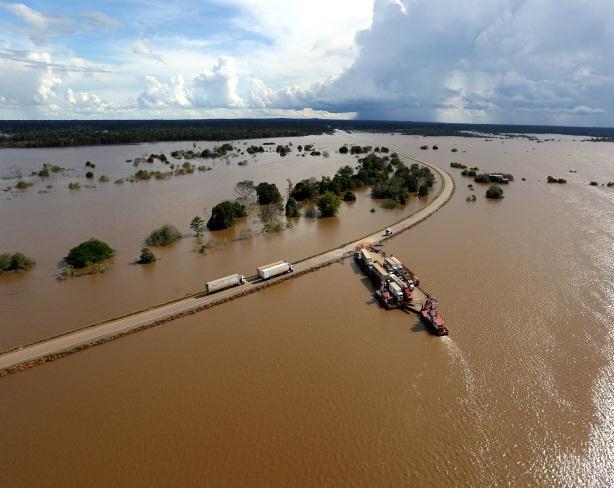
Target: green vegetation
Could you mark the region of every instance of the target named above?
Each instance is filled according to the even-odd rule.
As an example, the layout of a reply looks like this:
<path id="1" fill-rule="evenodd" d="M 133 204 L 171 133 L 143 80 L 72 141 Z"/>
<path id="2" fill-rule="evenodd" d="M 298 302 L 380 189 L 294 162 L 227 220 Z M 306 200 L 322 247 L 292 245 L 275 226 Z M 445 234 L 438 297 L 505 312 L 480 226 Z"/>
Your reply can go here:
<path id="1" fill-rule="evenodd" d="M 69 182 L 68 188 L 71 190 L 79 190 L 81 187 L 79 183 L 80 182 L 71 182 L 70 184 Z"/>
<path id="2" fill-rule="evenodd" d="M 310 200 L 314 198 L 319 194 L 318 184 L 316 178 L 312 178 L 299 181 L 294 187 L 290 195 L 293 198 L 298 201 Z"/>
<path id="3" fill-rule="evenodd" d="M 234 151 L 234 147 L 230 144 L 226 143 L 218 147 L 214 147 L 213 150 L 208 149 L 204 149 L 200 155 L 201 158 L 208 159 L 210 158 L 213 159 L 226 156 L 230 152 Z"/>
<path id="4" fill-rule="evenodd" d="M 264 205 L 275 203 L 279 203 L 282 198 L 280 192 L 275 184 L 263 182 L 259 184 L 255 187 L 259 204 Z"/>
<path id="5" fill-rule="evenodd" d="M 84 268 L 84 267 L 99 263 L 114 256 L 115 252 L 107 243 L 91 237 L 90 239 L 71 249 L 68 254 L 64 259 L 67 264 L 75 268 Z"/>
<path id="6" fill-rule="evenodd" d="M 336 194 L 330 191 L 327 191 L 317 199 L 317 205 L 319 210 L 322 217 L 330 217 L 336 214 L 341 202 Z"/>
<path id="7" fill-rule="evenodd" d="M 44 163 L 41 169 L 36 174 L 40 177 L 49 177 L 51 172 L 52 173 L 58 173 L 64 170 L 65 169 L 57 165 L 53 165 L 48 163 Z"/>
<path id="8" fill-rule="evenodd" d="M 352 155 L 357 154 L 365 154 L 369 153 L 372 149 L 372 146 L 362 146 L 354 145 L 350 147 L 350 152 Z"/>
<path id="9" fill-rule="evenodd" d="M 476 195 L 470 195 L 466 197 L 466 201 L 469 202 L 475 202 L 477 199 Z"/>
<path id="10" fill-rule="evenodd" d="M 429 146 L 428 148 L 428 145 L 424 145 L 420 146 L 420 149 L 423 150 L 428 150 Z"/>
<path id="11" fill-rule="evenodd" d="M 119 178 L 114 181 L 115 184 L 122 184 L 124 183 L 124 179 L 123 178 Z"/>
<path id="12" fill-rule="evenodd" d="M 198 215 L 191 220 L 190 227 L 194 232 L 197 237 L 201 235 L 203 231 L 205 223 L 203 218 Z"/>
<path id="13" fill-rule="evenodd" d="M 95 164 L 90 161 L 88 161 L 85 163 L 85 167 L 91 168 L 95 168 L 96 166 Z"/>
<path id="14" fill-rule="evenodd" d="M 152 177 L 151 176 L 150 172 L 146 170 L 140 169 L 134 174 L 134 178 L 139 181 L 144 181 L 148 180 Z"/>
<path id="15" fill-rule="evenodd" d="M 109 182 L 109 178 L 105 175 L 103 175 L 99 177 L 98 181 L 102 183 L 106 183 Z"/>
<path id="16" fill-rule="evenodd" d="M 290 192 L 290 196 L 299 201 L 314 200 L 319 196 L 329 191 L 337 195 L 343 195 L 347 192 L 368 186 L 372 187 L 371 198 L 390 199 L 391 206 L 398 206 L 406 203 L 409 193 L 417 193 L 421 184 L 425 185 L 427 189 L 433 186 L 435 178 L 429 167 L 413 164 L 409 168 L 401 161 L 396 153 L 381 157 L 373 152 L 358 160 L 358 171 L 347 165 L 339 169 L 332 179 L 328 177 L 322 177 L 320 181 L 312 178 L 299 181 Z"/>
<path id="17" fill-rule="evenodd" d="M 251 145 L 245 151 L 249 154 L 263 153 L 264 151 L 264 149 L 262 145 L 259 146 Z"/>
<path id="18" fill-rule="evenodd" d="M 225 229 L 233 226 L 235 222 L 235 218 L 245 217 L 247 215 L 245 206 L 237 202 L 225 201 L 216 205 L 212 210 L 212 214 L 207 224 L 207 228 L 213 231 Z"/>
<path id="19" fill-rule="evenodd" d="M 422 198 L 428 195 L 428 188 L 426 184 L 421 184 L 418 191 L 418 197 Z"/>
<path id="20" fill-rule="evenodd" d="M 452 152 L 456 153 L 457 151 L 458 153 L 458 149 L 456 148 L 452 148 L 451 151 Z"/>
<path id="21" fill-rule="evenodd" d="M 34 260 L 28 257 L 20 252 L 10 254 L 12 253 L 4 253 L 0 254 L 0 274 L 7 272 L 19 272 L 28 270 L 32 268 L 36 264 Z"/>
<path id="22" fill-rule="evenodd" d="M 347 146 L 341 146 L 339 149 L 339 153 L 342 154 L 346 154 L 350 151 L 349 150 Z"/>
<path id="23" fill-rule="evenodd" d="M 562 178 L 557 178 L 550 176 L 547 177 L 547 182 L 550 183 L 556 183 L 563 184 L 567 183 L 567 180 Z"/>
<path id="24" fill-rule="evenodd" d="M 94 178 L 94 173 L 92 171 L 88 171 L 88 173 L 87 171 L 85 175 L 86 177 L 86 178 L 90 179 Z"/>
<path id="25" fill-rule="evenodd" d="M 282 157 L 286 156 L 287 153 L 291 152 L 291 148 L 287 145 L 283 146 L 284 145 L 278 145 L 276 148 L 276 152 Z"/>
<path id="26" fill-rule="evenodd" d="M 607 187 L 614 187 L 614 182 L 612 181 L 611 181 L 607 183 Z"/>
<path id="27" fill-rule="evenodd" d="M 291 218 L 300 217 L 300 210 L 298 204 L 298 203 L 294 198 L 290 197 L 289 197 L 286 203 L 285 210 L 285 216 Z"/>
<path id="28" fill-rule="evenodd" d="M 439 149 L 437 145 L 433 145 L 432 148 L 434 150 L 438 150 Z"/>
<path id="29" fill-rule="evenodd" d="M 349 190 L 344 194 L 343 199 L 344 201 L 349 202 L 356 201 L 356 195 L 351 191 Z"/>
<path id="30" fill-rule="evenodd" d="M 161 141 L 217 141 L 314 135 L 334 132 L 328 121 L 279 119 L 273 120 L 232 120 L 152 120 L 46 121 L 1 121 L 0 126 L 0 147 L 57 147 L 95 145 L 124 144 Z"/>
<path id="31" fill-rule="evenodd" d="M 26 190 L 30 185 L 31 187 L 31 183 L 29 183 L 23 180 L 21 180 L 16 184 L 16 188 L 20 190 Z"/>
<path id="32" fill-rule="evenodd" d="M 451 162 L 450 165 L 450 167 L 458 169 L 466 169 L 467 167 L 466 165 L 456 162 Z"/>
<path id="33" fill-rule="evenodd" d="M 181 234 L 173 225 L 165 224 L 159 228 L 152 231 L 145 241 L 147 245 L 152 246 L 166 246 L 171 244 L 181 238 Z"/>
<path id="34" fill-rule="evenodd" d="M 504 194 L 503 190 L 500 187 L 496 186 L 490 186 L 486 192 L 486 198 L 493 199 L 499 199 L 503 198 Z"/>
<path id="35" fill-rule="evenodd" d="M 141 253 L 139 258 L 136 262 L 139 264 L 148 264 L 156 261 L 156 258 L 153 252 L 147 247 L 143 247 L 141 250 Z"/>
<path id="36" fill-rule="evenodd" d="M 598 182 L 594 181 L 592 181 L 588 184 L 591 186 L 597 186 L 598 184 Z"/>

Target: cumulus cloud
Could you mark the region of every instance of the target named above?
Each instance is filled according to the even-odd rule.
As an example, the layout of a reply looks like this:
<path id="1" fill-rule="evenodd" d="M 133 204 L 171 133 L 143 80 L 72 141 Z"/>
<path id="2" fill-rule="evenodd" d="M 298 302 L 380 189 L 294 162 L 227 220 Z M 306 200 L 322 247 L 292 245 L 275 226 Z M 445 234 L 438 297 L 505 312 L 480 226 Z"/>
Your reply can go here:
<path id="1" fill-rule="evenodd" d="M 614 72 L 610 50 L 614 42 L 614 17 L 602 14 L 611 7 L 609 0 L 578 2 L 570 0 L 476 0 L 471 2 L 411 0 L 375 0 L 372 26 L 356 35 L 360 54 L 351 66 L 332 82 L 323 84 L 313 91 L 309 106 L 337 110 L 355 109 L 361 117 L 456 121 L 547 123 L 573 119 L 579 123 L 602 120 L 603 115 L 614 112 L 614 100 L 611 95 L 614 84 Z"/>
<path id="2" fill-rule="evenodd" d="M 143 90 L 138 99 L 138 105 L 142 108 L 154 108 L 158 109 L 170 107 L 185 108 L 189 107 L 196 108 L 236 108 L 244 106 L 244 102 L 237 92 L 239 78 L 232 58 L 224 56 L 218 59 L 217 63 L 210 72 L 204 72 L 197 75 L 187 87 L 182 75 L 173 76 L 167 83 L 160 81 L 151 75 L 145 76 L 143 80 Z"/>
<path id="3" fill-rule="evenodd" d="M 107 114 L 116 110 L 117 108 L 116 104 L 107 101 L 95 94 L 87 92 L 76 92 L 69 88 L 68 87 L 66 94 L 66 101 L 71 112 L 82 114 Z"/>
<path id="4" fill-rule="evenodd" d="M 244 105 L 243 101 L 237 92 L 238 84 L 238 77 L 234 61 L 233 59 L 227 56 L 221 56 L 213 68 L 211 73 L 201 73 L 194 79 L 192 96 L 194 105 L 201 107 L 240 107 Z"/>
<path id="5" fill-rule="evenodd" d="M 182 108 L 190 106 L 189 95 L 186 89 L 183 77 L 179 75 L 172 77 L 168 83 L 164 83 L 157 80 L 154 76 L 149 75 L 144 77 L 143 82 L 143 90 L 137 100 L 140 108 L 149 109 L 162 109 L 171 107 Z"/>

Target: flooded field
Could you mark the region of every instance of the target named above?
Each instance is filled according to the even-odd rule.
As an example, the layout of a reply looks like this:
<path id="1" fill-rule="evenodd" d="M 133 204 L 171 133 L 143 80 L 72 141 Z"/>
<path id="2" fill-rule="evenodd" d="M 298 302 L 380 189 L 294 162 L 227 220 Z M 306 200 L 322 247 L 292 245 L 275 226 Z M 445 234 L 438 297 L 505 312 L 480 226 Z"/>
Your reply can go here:
<path id="1" fill-rule="evenodd" d="M 296 261 L 373 232 L 401 219 L 427 204 L 429 199 L 412 198 L 404 207 L 390 210 L 383 208 L 383 201 L 373 201 L 366 190 L 357 193 L 357 202 L 343 203 L 337 217 L 325 219 L 310 218 L 290 219 L 291 228 L 264 234 L 257 204 L 246 219 L 226 231 L 208 232 L 197 240 L 188 225 L 197 213 L 207 219 L 213 206 L 223 200 L 236 198 L 233 187 L 242 180 L 275 182 L 285 198 L 288 178 L 295 183 L 304 178 L 331 176 L 342 166 L 355 163 L 357 157 L 334 152 L 345 143 L 356 143 L 350 136 L 340 135 L 276 140 L 277 143 L 312 144 L 330 153 L 330 157 L 315 156 L 297 157 L 297 149 L 283 158 L 274 152 L 269 152 L 221 160 L 192 160 L 194 164 L 208 164 L 213 170 L 159 181 L 154 180 L 120 184 L 112 183 L 117 178 L 125 178 L 138 169 L 124 160 L 163 152 L 169 155 L 176 148 L 192 149 L 193 143 L 174 143 L 51 150 L 0 150 L 0 167 L 8 176 L 20 169 L 24 175 L 39 168 L 43 160 L 76 170 L 40 181 L 28 190 L 0 193 L 0 224 L 3 230 L 0 241 L 2 251 L 21 251 L 37 260 L 37 266 L 27 273 L 1 276 L 0 284 L 0 350 L 46 338 L 75 328 L 181 297 L 202 290 L 206 281 L 233 273 L 253 275 L 257 266 L 281 259 Z M 110 270 L 104 273 L 57 281 L 60 270 L 59 262 L 70 249 L 90 237 L 96 237 L 109 243 L 117 252 Z M 143 267 L 132 264 L 138 257 L 145 238 L 154 229 L 166 223 L 175 225 L 186 237 L 171 246 L 153 249 L 159 260 L 153 265 Z M 85 188 L 85 160 L 94 162 L 96 175 L 108 175 L 110 183 L 91 183 L 97 188 Z M 165 170 L 165 165 L 158 161 L 153 164 L 141 163 L 138 168 Z M 81 181 L 82 189 L 70 191 L 67 186 L 70 181 Z M 54 185 L 49 193 L 39 193 L 48 184 Z M 197 252 L 202 244 L 209 247 L 204 253 Z M 249 160 L 246 166 L 237 165 L 241 160 Z M 282 216 L 280 220 L 285 227 L 287 219 Z"/>
<path id="2" fill-rule="evenodd" d="M 409 264 L 439 301 L 451 335 L 446 338 L 431 337 L 412 315 L 381 309 L 373 300 L 370 286 L 350 260 L 187 318 L 181 319 L 0 380 L 2 426 L 0 435 L 4 465 L 0 475 L 1 486 L 173 485 L 244 486 L 611 486 L 614 482 L 614 307 L 614 188 L 588 186 L 588 181 L 614 181 L 614 145 L 567 140 L 543 143 L 526 140 L 434 139 L 360 133 L 361 140 L 405 151 L 448 168 L 450 161 L 515 174 L 502 202 L 483 199 L 485 187 L 476 184 L 477 202 L 466 202 L 469 180 L 450 168 L 458 186 L 453 199 L 430 219 L 387 242 L 385 249 Z M 124 261 L 103 275 L 55 283 L 53 260 L 79 238 L 56 231 L 42 242 L 8 241 L 31 255 L 47 246 L 55 252 L 30 273 L 0 280 L 2 338 L 6 345 L 48 333 L 71 318 L 95 317 L 116 301 L 128 305 L 192 290 L 206 273 L 219 262 L 249 269 L 271 253 L 295 259 L 394 221 L 412 209 L 370 213 L 371 202 L 366 196 L 342 211 L 337 223 L 304 219 L 290 231 L 227 244 L 205 256 L 192 252 L 192 237 L 164 252 L 154 271 L 126 265 L 150 229 L 169 220 L 187 223 L 201 203 L 185 208 L 199 187 L 213 202 L 232 190 L 233 177 L 224 191 L 213 184 L 204 189 L 214 171 L 188 177 L 195 188 L 177 190 L 158 207 L 157 196 L 171 190 L 176 180 L 146 183 L 144 189 L 125 189 L 142 222 L 131 213 L 104 213 L 108 198 L 97 188 L 71 214 L 73 231 L 87 225 L 80 238 L 93 233 L 114 243 Z M 23 213 L 7 235 L 55 228 L 54 223 L 30 218 L 26 196 Z M 309 162 L 319 168 L 296 165 L 290 178 L 333 173 L 340 164 L 332 157 Z M 245 178 L 274 180 L 281 188 L 286 176 L 262 162 L 263 171 Z M 41 298 L 41 312 L 27 287 L 44 296 L 43 279 L 55 299 Z M 349 136 L 311 138 L 332 149 Z M 546 175 L 567 178 L 567 185 L 547 185 Z M 219 171 L 256 172 L 259 163 Z M 438 144 L 439 151 L 418 149 L 422 144 Z M 61 227 L 62 212 L 36 207 L 57 217 Z M 127 208 L 117 194 L 113 207 Z M 85 204 L 100 195 L 99 205 Z M 73 307 L 55 306 L 58 300 Z"/>

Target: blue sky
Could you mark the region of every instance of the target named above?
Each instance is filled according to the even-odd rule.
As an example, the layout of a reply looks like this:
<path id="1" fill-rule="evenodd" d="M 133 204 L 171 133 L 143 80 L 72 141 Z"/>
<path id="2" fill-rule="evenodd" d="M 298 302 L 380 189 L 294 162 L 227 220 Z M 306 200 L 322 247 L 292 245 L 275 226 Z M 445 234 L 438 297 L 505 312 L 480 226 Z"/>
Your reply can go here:
<path id="1" fill-rule="evenodd" d="M 309 2 L 287 0 L 133 1 L 29 1 L 0 3 L 0 118 L 164 118 L 263 117 L 267 116 L 360 118 L 462 122 L 614 126 L 614 64 L 610 56 L 614 41 L 614 20 L 610 0 L 313 0 Z"/>

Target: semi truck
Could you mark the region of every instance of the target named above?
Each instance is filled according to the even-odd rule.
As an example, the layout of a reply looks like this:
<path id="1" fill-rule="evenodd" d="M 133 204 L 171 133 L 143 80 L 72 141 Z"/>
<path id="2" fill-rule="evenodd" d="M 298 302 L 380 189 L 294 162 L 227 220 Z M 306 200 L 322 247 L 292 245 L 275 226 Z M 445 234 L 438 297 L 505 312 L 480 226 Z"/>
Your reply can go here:
<path id="1" fill-rule="evenodd" d="M 246 280 L 245 281 L 245 276 L 238 274 L 234 274 L 224 277 L 210 281 L 206 283 L 206 289 L 208 293 L 212 293 L 218 291 L 232 287 L 244 284 Z"/>
<path id="2" fill-rule="evenodd" d="M 267 279 L 284 274 L 290 272 L 294 271 L 294 267 L 289 263 L 285 261 L 279 261 L 277 262 L 262 266 L 257 268 L 257 272 L 258 276 L 262 279 Z"/>
<path id="3" fill-rule="evenodd" d="M 371 269 L 371 272 L 375 280 L 378 284 L 382 282 L 387 280 L 389 277 L 389 273 L 382 266 L 379 262 L 374 262 L 374 263 Z"/>
<path id="4" fill-rule="evenodd" d="M 366 267 L 368 267 L 372 266 L 374 261 L 372 256 L 370 252 L 368 250 L 364 248 L 360 250 L 360 254 L 359 258 Z"/>

